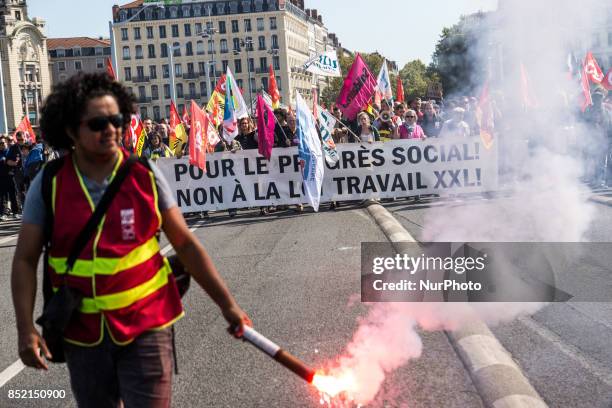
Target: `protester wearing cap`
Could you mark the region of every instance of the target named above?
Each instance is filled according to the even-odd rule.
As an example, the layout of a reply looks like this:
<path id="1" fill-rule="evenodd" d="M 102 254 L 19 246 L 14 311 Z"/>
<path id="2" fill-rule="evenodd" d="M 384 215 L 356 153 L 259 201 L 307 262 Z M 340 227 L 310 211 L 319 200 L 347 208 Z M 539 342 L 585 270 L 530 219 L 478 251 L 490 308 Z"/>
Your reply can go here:
<path id="1" fill-rule="evenodd" d="M 451 115 L 451 119 L 447 120 L 444 124 L 440 133 L 440 137 L 444 138 L 447 137 L 469 137 L 471 134 L 469 125 L 464 121 L 465 109 L 457 107 L 452 110 Z"/>

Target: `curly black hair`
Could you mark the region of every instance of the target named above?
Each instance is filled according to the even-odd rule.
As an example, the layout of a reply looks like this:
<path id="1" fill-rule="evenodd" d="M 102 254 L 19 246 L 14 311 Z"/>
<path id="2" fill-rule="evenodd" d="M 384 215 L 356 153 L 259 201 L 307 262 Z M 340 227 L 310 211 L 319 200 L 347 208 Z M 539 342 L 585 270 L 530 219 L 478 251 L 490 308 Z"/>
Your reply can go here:
<path id="1" fill-rule="evenodd" d="M 55 86 L 52 92 L 46 99 L 41 111 L 40 127 L 43 138 L 49 145 L 56 149 L 72 149 L 73 143 L 66 130 L 71 129 L 76 133 L 88 104 L 91 99 L 108 95 L 113 96 L 118 103 L 120 112 L 124 118 L 124 129 L 130 124 L 131 114 L 135 112 L 135 97 L 120 83 L 111 78 L 107 73 L 92 73 L 84 74 L 80 73 Z"/>

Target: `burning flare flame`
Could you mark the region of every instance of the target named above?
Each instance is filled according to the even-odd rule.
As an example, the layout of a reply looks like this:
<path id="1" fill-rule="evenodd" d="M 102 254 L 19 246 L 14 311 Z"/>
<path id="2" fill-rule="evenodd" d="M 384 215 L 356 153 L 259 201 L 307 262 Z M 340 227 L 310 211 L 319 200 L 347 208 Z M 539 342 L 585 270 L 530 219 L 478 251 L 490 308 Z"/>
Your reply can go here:
<path id="1" fill-rule="evenodd" d="M 348 371 L 334 375 L 326 375 L 318 371 L 313 378 L 312 385 L 328 400 L 344 394 L 349 397 L 356 391 L 357 387 L 356 380 L 352 373 Z"/>

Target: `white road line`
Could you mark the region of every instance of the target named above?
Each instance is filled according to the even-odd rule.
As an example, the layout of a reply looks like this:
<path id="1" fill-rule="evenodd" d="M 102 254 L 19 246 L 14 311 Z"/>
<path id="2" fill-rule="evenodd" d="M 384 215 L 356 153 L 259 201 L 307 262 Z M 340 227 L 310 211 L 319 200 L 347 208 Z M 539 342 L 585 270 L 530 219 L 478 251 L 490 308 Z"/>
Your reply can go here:
<path id="1" fill-rule="evenodd" d="M 17 360 L 6 369 L 0 373 L 0 388 L 2 387 L 15 376 L 21 372 L 25 367 L 21 360 Z"/>
<path id="2" fill-rule="evenodd" d="M 10 380 L 21 372 L 25 367 L 21 360 L 17 360 L 6 369 L 0 373 L 0 388 L 4 386 Z M 168 244 L 159 252 L 163 255 L 165 255 L 173 249 L 171 244 Z M 200 220 L 195 226 L 189 229 L 190 232 L 194 232 L 199 228 L 206 222 Z M 0 244 L 4 242 L 0 239 Z"/>
<path id="3" fill-rule="evenodd" d="M 0 245 L 4 244 L 11 241 L 15 239 L 17 239 L 18 235 L 12 235 L 14 236 L 10 236 L 0 239 Z"/>

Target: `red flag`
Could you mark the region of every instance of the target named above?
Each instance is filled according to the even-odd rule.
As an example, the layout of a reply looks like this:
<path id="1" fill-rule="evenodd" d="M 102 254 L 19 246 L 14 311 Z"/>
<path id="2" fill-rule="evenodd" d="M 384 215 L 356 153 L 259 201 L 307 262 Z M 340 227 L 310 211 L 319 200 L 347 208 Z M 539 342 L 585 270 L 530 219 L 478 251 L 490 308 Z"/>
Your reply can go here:
<path id="1" fill-rule="evenodd" d="M 587 77 L 590 81 L 594 83 L 599 84 L 604 80 L 604 75 L 596 60 L 593 56 L 591 52 L 588 52 L 585 61 L 585 67 L 584 72 L 586 73 Z"/>
<path id="2" fill-rule="evenodd" d="M 530 79 L 523 63 L 520 64 L 521 78 L 521 90 L 524 108 L 537 108 L 539 105 L 538 101 L 534 93 L 532 88 Z"/>
<path id="3" fill-rule="evenodd" d="M 133 114 L 131 117 L 130 127 L 125 130 L 124 139 L 123 143 L 125 148 L 135 153 L 141 157 L 144 144 L 147 135 L 143 124 L 141 120 L 138 116 Z"/>
<path id="4" fill-rule="evenodd" d="M 397 93 L 396 91 L 397 97 L 397 102 L 403 103 L 405 101 L 404 94 L 404 89 L 402 80 L 400 76 L 398 74 L 397 81 Z"/>
<path id="5" fill-rule="evenodd" d="M 208 115 L 198 106 L 196 102 L 192 100 L 191 103 L 191 125 L 189 137 L 190 164 L 196 166 L 206 172 L 206 155 L 208 136 L 207 138 L 208 120 Z"/>
<path id="6" fill-rule="evenodd" d="M 584 65 L 582 70 L 581 77 L 581 85 L 583 93 L 583 99 L 581 103 L 581 111 L 584 112 L 586 111 L 587 107 L 592 106 L 593 104 L 588 75 L 586 71 L 587 69 L 586 65 Z"/>
<path id="7" fill-rule="evenodd" d="M 16 143 L 16 136 L 17 132 L 23 132 L 24 141 L 29 144 L 34 143 L 35 141 L 35 135 L 28 117 L 24 116 L 22 120 L 18 126 L 13 134 L 12 138 Z"/>
<path id="8" fill-rule="evenodd" d="M 106 69 L 108 74 L 112 79 L 117 80 L 117 77 L 114 70 L 111 59 L 110 57 L 106 59 Z"/>
<path id="9" fill-rule="evenodd" d="M 272 101 L 272 106 L 274 110 L 280 107 L 280 103 L 281 97 L 277 85 L 274 72 L 272 65 L 269 65 L 269 71 L 268 92 L 271 97 Z"/>
<path id="10" fill-rule="evenodd" d="M 601 84 L 606 90 L 611 91 L 612 91 L 612 67 L 605 76 Z"/>
<path id="11" fill-rule="evenodd" d="M 275 124 L 274 113 L 270 107 L 265 102 L 262 96 L 258 93 L 257 106 L 257 120 L 258 124 L 257 128 L 259 153 L 268 160 L 270 160 L 272 151 L 274 144 L 274 136 Z"/>
<path id="12" fill-rule="evenodd" d="M 182 121 L 185 125 L 186 124 L 190 123 L 190 120 L 188 111 L 186 106 L 185 104 L 182 117 Z"/>

